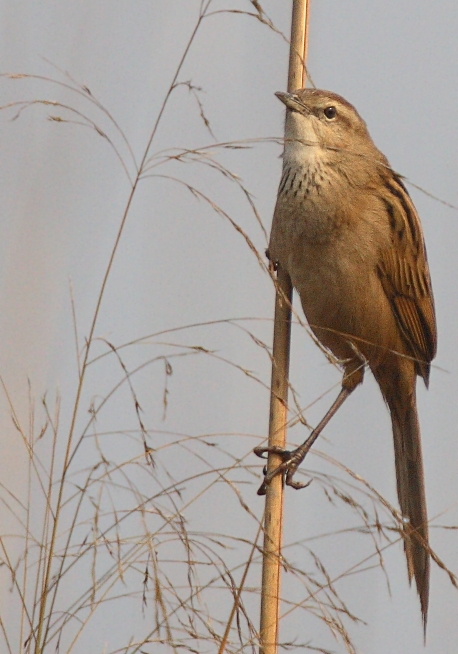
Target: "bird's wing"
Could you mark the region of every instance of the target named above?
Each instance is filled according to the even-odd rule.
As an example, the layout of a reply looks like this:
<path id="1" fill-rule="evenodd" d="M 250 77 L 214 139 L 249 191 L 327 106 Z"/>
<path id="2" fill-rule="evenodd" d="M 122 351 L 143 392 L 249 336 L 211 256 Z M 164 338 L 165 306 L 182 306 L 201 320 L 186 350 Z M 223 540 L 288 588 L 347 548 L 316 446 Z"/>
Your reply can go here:
<path id="1" fill-rule="evenodd" d="M 392 234 L 391 248 L 381 251 L 378 269 L 383 288 L 390 302 L 405 341 L 416 361 L 417 371 L 428 386 L 430 363 L 436 354 L 437 337 L 434 304 L 426 252 L 420 220 L 408 193 L 399 177 L 390 175 L 384 185 L 383 198 L 389 217 Z"/>

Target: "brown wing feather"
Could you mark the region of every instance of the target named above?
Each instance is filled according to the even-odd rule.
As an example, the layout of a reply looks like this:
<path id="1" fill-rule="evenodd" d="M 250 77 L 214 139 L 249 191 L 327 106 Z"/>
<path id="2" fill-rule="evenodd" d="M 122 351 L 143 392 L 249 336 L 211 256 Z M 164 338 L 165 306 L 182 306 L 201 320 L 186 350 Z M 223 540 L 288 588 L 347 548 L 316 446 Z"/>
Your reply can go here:
<path id="1" fill-rule="evenodd" d="M 391 176 L 386 180 L 385 187 L 386 193 L 383 198 L 389 215 L 393 238 L 392 247 L 380 253 L 379 273 L 383 288 L 391 303 L 402 334 L 411 354 L 416 360 L 417 374 L 421 375 L 428 386 L 430 361 L 435 357 L 437 342 L 436 325 L 433 296 L 423 236 L 420 221 L 414 206 L 401 180 L 396 176 Z"/>

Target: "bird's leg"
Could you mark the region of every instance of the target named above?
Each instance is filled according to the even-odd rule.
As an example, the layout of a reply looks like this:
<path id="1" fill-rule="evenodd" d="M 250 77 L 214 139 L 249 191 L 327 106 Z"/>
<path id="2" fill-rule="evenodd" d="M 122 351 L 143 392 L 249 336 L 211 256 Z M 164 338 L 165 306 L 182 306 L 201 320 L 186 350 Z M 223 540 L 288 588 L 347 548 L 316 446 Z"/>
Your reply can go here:
<path id="1" fill-rule="evenodd" d="M 281 457 L 283 461 L 280 465 L 265 474 L 264 480 L 257 492 L 258 495 L 265 495 L 267 487 L 276 475 L 281 474 L 285 476 L 285 483 L 290 486 L 296 489 L 301 489 L 308 485 L 301 482 L 293 481 L 293 476 L 316 440 L 331 419 L 349 396 L 356 386 L 362 382 L 364 372 L 363 367 L 359 361 L 359 367 L 355 369 L 353 366 L 350 374 L 346 374 L 343 379 L 342 388 L 338 396 L 330 408 L 317 426 L 303 443 L 299 447 L 292 451 L 286 450 L 278 446 L 262 447 L 258 447 L 254 448 L 254 453 L 264 459 L 266 454 L 275 454 Z"/>

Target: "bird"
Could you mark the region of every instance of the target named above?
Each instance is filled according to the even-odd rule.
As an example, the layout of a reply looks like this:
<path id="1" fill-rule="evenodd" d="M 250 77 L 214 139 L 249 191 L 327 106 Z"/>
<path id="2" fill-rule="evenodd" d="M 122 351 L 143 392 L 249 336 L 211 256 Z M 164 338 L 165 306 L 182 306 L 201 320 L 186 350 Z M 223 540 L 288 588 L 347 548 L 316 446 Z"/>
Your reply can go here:
<path id="1" fill-rule="evenodd" d="M 266 474 L 258 493 L 263 494 L 274 476 L 282 474 L 287 485 L 296 488 L 305 486 L 292 478 L 318 436 L 342 404 L 363 380 L 366 367 L 371 370 L 391 415 L 397 487 L 409 581 L 415 580 L 425 633 L 429 598 L 430 550 L 420 430 L 416 402 L 416 380 L 419 375 L 428 388 L 431 362 L 437 350 L 437 332 L 433 295 L 425 245 L 420 219 L 401 176 L 393 170 L 387 159 L 375 145 L 364 121 L 352 104 L 336 93 L 317 89 L 300 89 L 290 93 L 275 93 L 286 107 L 283 165 L 267 254 L 274 268 L 281 267 L 288 275 L 299 296 L 309 326 L 320 343 L 337 358 L 343 371 L 342 387 L 337 398 L 322 420 L 302 445 L 291 451 L 276 447 L 259 447 L 254 450 L 259 457 L 273 452 L 281 456 L 282 464 Z"/>

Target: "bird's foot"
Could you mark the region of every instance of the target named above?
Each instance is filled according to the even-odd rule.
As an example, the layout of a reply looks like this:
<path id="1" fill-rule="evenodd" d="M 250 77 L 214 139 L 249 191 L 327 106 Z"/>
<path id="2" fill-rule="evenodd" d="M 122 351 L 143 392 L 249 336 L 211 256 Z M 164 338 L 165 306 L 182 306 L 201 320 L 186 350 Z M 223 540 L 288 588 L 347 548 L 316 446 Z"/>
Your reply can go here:
<path id="1" fill-rule="evenodd" d="M 292 451 L 286 450 L 278 446 L 271 446 L 269 447 L 258 447 L 254 448 L 254 453 L 261 458 L 267 458 L 265 454 L 275 454 L 282 458 L 282 463 L 272 470 L 268 472 L 264 468 L 264 480 L 257 492 L 258 495 L 265 495 L 268 486 L 274 477 L 280 474 L 284 476 L 286 485 L 290 486 L 296 489 L 301 489 L 307 487 L 311 482 L 305 483 L 294 481 L 293 477 L 306 455 L 309 448 L 305 448 L 301 446 Z"/>

